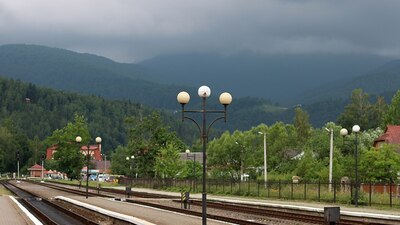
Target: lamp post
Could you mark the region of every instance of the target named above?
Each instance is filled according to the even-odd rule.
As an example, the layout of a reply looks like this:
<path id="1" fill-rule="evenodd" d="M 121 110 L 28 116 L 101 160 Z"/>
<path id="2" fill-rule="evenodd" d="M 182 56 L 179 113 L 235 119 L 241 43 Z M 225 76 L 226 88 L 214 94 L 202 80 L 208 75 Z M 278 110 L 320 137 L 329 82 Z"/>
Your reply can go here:
<path id="1" fill-rule="evenodd" d="M 102 154 L 104 157 L 104 167 L 103 174 L 106 174 L 106 158 L 107 158 L 106 154 Z"/>
<path id="2" fill-rule="evenodd" d="M 245 150 L 245 146 L 244 146 L 237 141 L 235 141 L 235 144 L 239 145 L 241 147 L 240 158 L 240 180 L 243 181 L 244 177 L 244 164 L 243 159 Z"/>
<path id="3" fill-rule="evenodd" d="M 332 180 L 333 164 L 333 128 L 327 129 L 329 128 L 325 128 L 326 131 L 330 132 L 330 149 L 329 172 L 329 192 L 331 192 L 332 188 Z"/>
<path id="4" fill-rule="evenodd" d="M 19 180 L 19 169 L 20 165 L 19 167 L 20 162 L 19 164 L 20 158 L 19 151 L 18 149 L 16 153 L 17 163 L 17 180 Z"/>
<path id="5" fill-rule="evenodd" d="M 41 164 L 42 168 L 41 169 L 41 182 L 44 182 L 44 162 L 45 156 L 46 155 L 42 154 L 41 159 Z"/>
<path id="6" fill-rule="evenodd" d="M 259 134 L 263 134 L 264 138 L 264 185 L 266 189 L 267 187 L 267 171 L 268 173 L 267 168 L 267 160 L 266 145 L 266 133 L 264 132 L 258 132 Z"/>
<path id="7" fill-rule="evenodd" d="M 132 187 L 133 173 L 133 165 L 135 156 L 133 155 L 129 156 L 131 157 L 127 156 L 126 159 L 129 163 L 130 160 L 132 160 L 132 163 L 130 163 L 130 171 L 131 179 L 132 179 L 130 183 L 131 188 Z"/>
<path id="8" fill-rule="evenodd" d="M 194 152 L 192 156 L 189 156 L 190 150 L 188 149 L 185 151 L 187 156 L 187 160 L 192 157 L 193 159 L 193 190 L 195 193 L 195 185 L 196 183 L 195 184 L 196 176 L 196 164 L 195 166 L 196 159 L 196 155 Z"/>
<path id="9" fill-rule="evenodd" d="M 87 147 L 86 160 L 87 171 L 86 172 L 86 200 L 88 197 L 88 193 L 89 177 L 89 173 L 90 155 L 90 144 L 88 143 L 86 147 Z M 102 140 L 100 137 L 96 137 L 95 142 L 96 140 L 97 145 L 99 146 Z M 79 136 L 77 136 L 75 140 L 77 143 L 81 143 L 82 142 L 82 138 Z"/>
<path id="10" fill-rule="evenodd" d="M 206 144 L 208 137 L 208 133 L 211 126 L 218 120 L 223 119 L 226 123 L 227 111 L 227 107 L 232 101 L 232 97 L 229 93 L 225 92 L 220 95 L 219 99 L 220 103 L 224 106 L 224 110 L 206 110 L 206 99 L 210 96 L 211 92 L 210 88 L 206 86 L 201 86 L 198 90 L 198 94 L 202 99 L 202 109 L 198 110 L 185 110 L 185 104 L 189 103 L 190 97 L 188 93 L 183 91 L 178 94 L 177 97 L 178 102 L 182 105 L 182 122 L 185 118 L 190 120 L 196 124 L 201 134 L 202 143 L 203 159 L 202 195 L 202 224 L 205 225 L 207 224 L 206 203 L 206 198 L 207 200 L 206 193 Z M 185 116 L 185 113 L 202 113 L 202 126 L 200 127 L 199 123 L 192 118 Z M 207 129 L 206 124 L 206 114 L 208 113 L 224 114 L 222 116 L 218 117 L 211 122 Z"/>
<path id="11" fill-rule="evenodd" d="M 359 189 L 358 170 L 358 134 L 360 130 L 360 126 L 358 125 L 354 125 L 352 128 L 352 132 L 355 133 L 355 150 L 354 154 L 355 160 L 355 195 L 354 197 L 355 207 L 358 207 L 358 193 Z M 344 138 L 348 133 L 347 129 L 344 128 L 340 130 L 340 133 L 343 137 Z"/>

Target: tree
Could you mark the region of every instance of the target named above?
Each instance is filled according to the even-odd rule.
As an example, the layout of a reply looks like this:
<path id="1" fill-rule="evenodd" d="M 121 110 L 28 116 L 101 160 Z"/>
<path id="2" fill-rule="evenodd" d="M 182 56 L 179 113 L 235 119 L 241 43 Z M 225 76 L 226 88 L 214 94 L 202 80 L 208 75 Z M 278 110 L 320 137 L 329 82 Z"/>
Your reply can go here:
<path id="1" fill-rule="evenodd" d="M 176 178 L 179 174 L 183 167 L 183 165 L 180 159 L 179 151 L 175 145 L 171 144 L 167 144 L 167 146 L 161 148 L 158 154 L 157 155 L 154 170 L 155 168 L 155 172 L 159 177 L 166 178 Z"/>
<path id="2" fill-rule="evenodd" d="M 385 116 L 385 125 L 389 125 L 387 124 L 394 125 L 400 125 L 400 89 L 399 92 L 398 90 L 394 96 L 393 95 L 392 101 L 388 108 L 387 112 Z"/>
<path id="3" fill-rule="evenodd" d="M 295 109 L 294 126 L 296 130 L 298 142 L 302 145 L 305 144 L 305 143 L 310 136 L 311 128 L 311 126 L 309 122 L 309 115 L 299 107 L 298 107 Z"/>
<path id="4" fill-rule="evenodd" d="M 57 168 L 56 169 L 63 172 L 67 174 L 70 179 L 80 179 L 81 170 L 85 162 L 84 157 L 80 150 L 82 144 L 87 145 L 91 140 L 87 124 L 83 116 L 76 115 L 73 123 L 69 123 L 63 128 L 59 130 L 55 130 L 52 135 L 46 139 L 47 145 L 57 145 L 57 150 L 54 154 L 54 158 L 57 162 L 56 164 Z M 82 137 L 82 143 L 79 145 L 75 143 L 75 139 L 78 135 Z"/>
<path id="5" fill-rule="evenodd" d="M 400 154 L 395 150 L 399 147 L 395 145 L 383 145 L 378 149 L 372 148 L 367 151 L 361 156 L 360 165 L 360 171 L 361 177 L 365 180 L 371 181 L 388 182 L 392 182 L 397 179 L 397 174 L 400 170 Z"/>
<path id="6" fill-rule="evenodd" d="M 125 158 L 130 156 L 130 151 L 128 147 L 122 146 L 118 146 L 112 154 L 111 157 L 111 170 L 113 174 L 123 174 L 128 175 L 130 171 L 129 170 L 129 161 L 125 160 L 127 159 Z"/>
<path id="7" fill-rule="evenodd" d="M 382 97 L 378 97 L 375 104 L 371 104 L 369 99 L 369 95 L 361 90 L 363 89 L 356 89 L 352 92 L 351 101 L 346 107 L 344 111 L 338 118 L 338 123 L 342 126 L 348 129 L 351 129 L 353 125 L 357 124 L 364 130 L 375 128 L 381 125 L 383 120 L 384 114 L 386 110 L 386 105 Z"/>
<path id="8" fill-rule="evenodd" d="M 170 131 L 169 128 L 162 121 L 159 113 L 155 112 L 145 117 L 129 117 L 126 121 L 130 127 L 129 132 L 129 140 L 128 145 L 129 151 L 129 155 L 133 155 L 137 158 L 136 162 L 138 165 L 139 170 L 138 172 L 140 176 L 148 177 L 152 177 L 156 174 L 154 169 L 156 158 L 161 148 L 165 147 L 169 144 L 173 144 L 177 148 L 183 151 L 185 147 L 184 143 L 177 137 L 175 133 Z"/>

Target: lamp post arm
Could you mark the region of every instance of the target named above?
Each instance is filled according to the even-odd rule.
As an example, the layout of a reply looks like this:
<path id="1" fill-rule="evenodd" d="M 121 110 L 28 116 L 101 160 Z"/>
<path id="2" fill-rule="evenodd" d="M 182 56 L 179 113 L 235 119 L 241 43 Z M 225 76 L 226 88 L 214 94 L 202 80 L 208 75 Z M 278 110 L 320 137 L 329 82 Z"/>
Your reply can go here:
<path id="1" fill-rule="evenodd" d="M 222 119 L 226 119 L 226 116 L 222 116 L 220 117 L 219 117 L 213 120 L 210 124 L 207 129 L 207 137 L 208 137 L 210 130 L 210 129 L 215 122 Z M 225 121 L 226 123 L 226 120 Z"/>
<path id="2" fill-rule="evenodd" d="M 198 122 L 192 118 L 187 116 L 184 116 L 183 114 L 182 121 L 185 119 L 187 119 L 191 121 L 196 124 L 196 125 L 199 130 L 200 134 L 202 133 L 201 127 L 200 126 Z"/>

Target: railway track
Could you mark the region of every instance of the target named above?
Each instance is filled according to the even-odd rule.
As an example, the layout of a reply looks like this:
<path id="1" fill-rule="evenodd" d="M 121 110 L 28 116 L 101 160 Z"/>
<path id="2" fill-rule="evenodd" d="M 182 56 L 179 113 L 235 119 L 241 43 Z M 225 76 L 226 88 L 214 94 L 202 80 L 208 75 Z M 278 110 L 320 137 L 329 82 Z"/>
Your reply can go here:
<path id="1" fill-rule="evenodd" d="M 266 206 L 256 206 L 248 204 L 236 204 L 224 202 L 208 201 L 207 203 L 207 207 L 221 210 L 241 213 L 251 215 L 255 215 L 268 218 L 277 218 L 285 220 L 298 221 L 313 224 L 324 224 L 324 213 L 312 212 L 304 210 L 300 210 L 277 208 Z M 177 197 L 158 194 L 137 192 L 133 192 L 133 199 L 126 199 L 127 202 L 149 206 L 196 216 L 201 216 L 201 213 L 191 210 L 180 209 L 179 207 L 172 207 L 154 203 L 148 202 L 150 201 L 138 200 L 138 198 L 169 199 L 177 201 Z M 377 225 L 380 224 L 386 225 L 391 224 L 399 224 L 398 220 L 385 219 L 379 218 L 366 218 L 358 216 L 342 215 L 341 216 L 340 224 L 348 225 L 363 224 Z M 104 194 L 98 195 L 97 193 L 89 192 L 94 196 L 112 197 L 116 199 L 122 199 L 126 194 L 124 190 L 120 190 L 105 188 L 98 189 Z M 230 218 L 223 219 L 216 215 L 208 214 L 208 218 L 212 218 L 223 221 L 240 224 L 264 224 L 250 221 L 234 221 Z M 65 189 L 65 191 L 75 190 L 54 184 L 46 184 L 46 186 L 61 189 Z M 191 205 L 200 206 L 201 201 L 197 200 L 191 200 Z M 92 187 L 92 191 L 97 190 Z M 80 191 L 82 196 L 84 192 Z"/>
<path id="2" fill-rule="evenodd" d="M 2 181 L 1 184 L 7 189 L 11 192 L 18 197 L 17 200 L 31 211 L 41 222 L 45 224 L 56 225 L 69 225 L 71 224 L 82 225 L 86 224 L 91 225 L 99 224 L 98 223 L 72 211 L 64 206 L 57 204 L 46 199 L 43 199 L 36 195 L 27 191 L 21 189 L 16 186 L 11 184 L 7 182 Z"/>

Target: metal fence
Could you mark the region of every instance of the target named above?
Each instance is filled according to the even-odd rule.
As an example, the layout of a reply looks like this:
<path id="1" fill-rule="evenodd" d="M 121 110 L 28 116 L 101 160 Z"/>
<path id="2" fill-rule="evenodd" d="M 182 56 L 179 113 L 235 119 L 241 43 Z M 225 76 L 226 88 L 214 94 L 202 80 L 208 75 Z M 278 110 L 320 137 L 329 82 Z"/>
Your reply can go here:
<path id="1" fill-rule="evenodd" d="M 354 204 L 354 197 L 355 183 L 342 183 L 335 181 L 331 183 L 331 189 L 329 190 L 330 182 L 314 181 L 301 181 L 297 183 L 290 181 L 276 180 L 267 182 L 251 180 L 244 181 L 223 179 L 207 179 L 207 193 L 214 194 L 228 195 L 247 196 L 275 199 L 300 200 L 322 202 L 349 204 Z M 359 183 L 359 196 L 358 205 L 380 205 L 400 208 L 400 184 L 376 183 Z M 121 177 L 118 182 L 123 185 L 156 189 L 167 189 L 179 191 L 202 192 L 202 185 L 201 180 L 175 179 L 158 179 L 128 178 Z"/>

